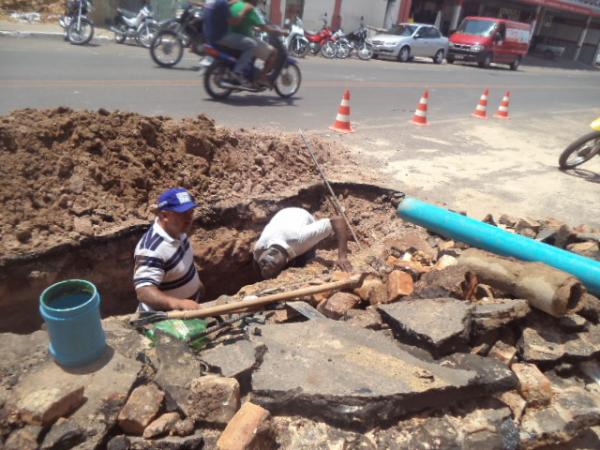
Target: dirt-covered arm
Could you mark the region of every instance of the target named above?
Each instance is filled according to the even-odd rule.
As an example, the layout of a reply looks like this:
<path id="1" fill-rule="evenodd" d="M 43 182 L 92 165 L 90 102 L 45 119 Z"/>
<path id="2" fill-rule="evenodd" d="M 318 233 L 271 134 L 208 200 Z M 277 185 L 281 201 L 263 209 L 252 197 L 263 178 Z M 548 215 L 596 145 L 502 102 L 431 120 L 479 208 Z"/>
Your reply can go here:
<path id="1" fill-rule="evenodd" d="M 202 308 L 196 301 L 189 299 L 180 299 L 167 295 L 161 291 L 154 285 L 146 286 L 136 289 L 136 292 L 138 300 L 146 304 L 155 310 L 189 310 Z"/>
<path id="2" fill-rule="evenodd" d="M 348 233 L 346 225 L 343 217 L 339 216 L 335 216 L 330 219 L 333 230 L 337 240 L 338 248 L 338 258 L 336 265 L 342 270 L 348 272 L 352 271 L 352 266 L 347 258 L 348 252 Z"/>

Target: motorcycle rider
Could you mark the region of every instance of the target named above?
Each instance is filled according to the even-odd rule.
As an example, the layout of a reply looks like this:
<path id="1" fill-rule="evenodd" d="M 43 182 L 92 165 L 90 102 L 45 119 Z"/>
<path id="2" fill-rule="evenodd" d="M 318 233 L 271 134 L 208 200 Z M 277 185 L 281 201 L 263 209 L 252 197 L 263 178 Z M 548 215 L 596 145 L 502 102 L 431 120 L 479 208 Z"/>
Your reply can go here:
<path id="1" fill-rule="evenodd" d="M 260 31 L 283 34 L 286 33 L 277 28 L 266 24 L 265 20 L 257 7 L 258 0 L 237 0 L 230 5 L 230 12 L 233 17 L 240 17 L 242 13 L 250 6 L 250 10 L 242 20 L 240 24 L 231 26 L 233 31 L 253 39 L 256 43 L 257 47 L 255 52 L 255 56 L 264 61 L 264 65 L 257 81 L 258 84 L 267 86 L 271 85 L 266 75 L 273 69 L 277 57 L 275 49 L 267 43 L 254 37 L 254 29 L 256 28 Z"/>
<path id="2" fill-rule="evenodd" d="M 205 14 L 203 27 L 205 38 L 211 45 L 217 45 L 236 49 L 242 52 L 235 65 L 233 74 L 237 83 L 245 83 L 245 78 L 243 74 L 244 69 L 250 64 L 255 55 L 257 47 L 257 42 L 252 38 L 236 32 L 230 29 L 230 26 L 235 26 L 240 24 L 253 9 L 252 5 L 248 5 L 240 11 L 236 18 L 231 15 L 229 6 L 237 2 L 237 0 L 208 0 L 205 4 Z"/>

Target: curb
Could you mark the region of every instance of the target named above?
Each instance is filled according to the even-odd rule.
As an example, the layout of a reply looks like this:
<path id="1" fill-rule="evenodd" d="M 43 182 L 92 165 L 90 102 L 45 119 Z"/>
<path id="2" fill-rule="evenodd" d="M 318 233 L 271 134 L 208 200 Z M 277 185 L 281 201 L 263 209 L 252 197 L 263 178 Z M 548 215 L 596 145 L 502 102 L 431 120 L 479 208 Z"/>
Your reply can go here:
<path id="1" fill-rule="evenodd" d="M 36 38 L 57 39 L 64 40 L 64 32 L 40 32 L 30 31 L 32 32 L 24 31 L 8 31 L 0 30 L 0 37 L 2 36 L 22 38 Z M 113 39 L 108 36 L 98 35 L 100 36 L 94 36 L 92 41 L 100 40 L 98 41 L 112 41 Z"/>

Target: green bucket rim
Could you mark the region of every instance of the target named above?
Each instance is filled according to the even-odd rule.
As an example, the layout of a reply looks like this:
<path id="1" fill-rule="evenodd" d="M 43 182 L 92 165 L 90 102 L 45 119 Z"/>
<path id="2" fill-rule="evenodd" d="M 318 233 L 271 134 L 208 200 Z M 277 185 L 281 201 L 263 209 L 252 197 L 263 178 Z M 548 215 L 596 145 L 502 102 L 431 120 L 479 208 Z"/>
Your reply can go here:
<path id="1" fill-rule="evenodd" d="M 95 299 L 98 294 L 96 286 L 92 283 L 86 280 L 80 279 L 69 279 L 53 284 L 45 289 L 40 296 L 40 303 L 49 310 L 56 312 L 62 312 L 75 311 L 86 306 Z M 90 298 L 82 304 L 69 308 L 55 308 L 49 305 L 46 300 L 51 294 L 52 291 L 60 288 L 67 284 L 73 284 L 75 283 L 83 285 L 87 288 L 90 288 Z M 52 296 L 53 301 L 56 297 Z"/>

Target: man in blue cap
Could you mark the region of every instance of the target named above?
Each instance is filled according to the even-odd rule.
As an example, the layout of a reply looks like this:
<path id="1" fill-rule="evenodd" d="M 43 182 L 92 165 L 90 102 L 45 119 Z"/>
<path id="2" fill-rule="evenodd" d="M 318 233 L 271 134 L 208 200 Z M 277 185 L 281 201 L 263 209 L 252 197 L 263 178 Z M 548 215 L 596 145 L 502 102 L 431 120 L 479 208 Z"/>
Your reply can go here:
<path id="1" fill-rule="evenodd" d="M 146 311 L 159 310 L 187 310 L 200 308 L 198 301 L 204 293 L 204 287 L 195 268 L 192 249 L 186 233 L 193 222 L 193 211 L 197 204 L 189 192 L 183 188 L 172 188 L 161 194 L 156 208 L 157 216 L 154 222 L 138 243 L 135 250 L 135 264 L 133 280 L 141 309 Z"/>

